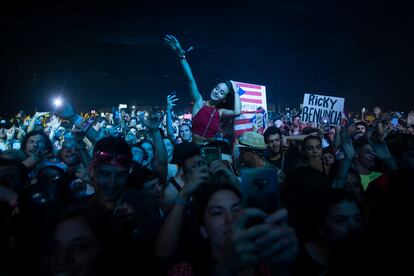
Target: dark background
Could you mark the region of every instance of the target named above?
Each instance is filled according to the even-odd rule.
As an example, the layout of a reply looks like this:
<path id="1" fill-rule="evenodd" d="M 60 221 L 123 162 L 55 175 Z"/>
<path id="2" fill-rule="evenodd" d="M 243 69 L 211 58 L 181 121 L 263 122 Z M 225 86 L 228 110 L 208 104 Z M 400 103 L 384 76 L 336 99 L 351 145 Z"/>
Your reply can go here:
<path id="1" fill-rule="evenodd" d="M 304 93 L 310 92 L 345 97 L 347 110 L 359 110 L 363 106 L 371 108 L 377 104 L 387 109 L 408 111 L 414 104 L 413 82 L 413 17 L 410 9 L 397 1 L 311 1 L 300 0 L 280 1 L 261 0 L 207 1 L 153 1 L 137 1 L 132 5 L 122 4 L 119 0 L 92 5 L 83 3 L 27 4 L 1 9 L 1 101 L 0 106 L 1 112 L 16 112 L 21 109 L 32 111 L 36 108 L 41 111 L 50 109 L 52 97 L 62 93 L 63 98 L 70 100 L 80 109 L 117 105 L 121 103 L 149 105 L 163 105 L 168 92 L 176 90 L 183 108 L 189 106 L 190 100 L 176 56 L 163 44 L 162 36 L 166 33 L 176 34 L 184 48 L 194 46 L 195 50 L 187 55 L 202 94 L 207 95 L 217 80 L 225 78 L 267 86 L 268 103 L 298 106 L 302 101 Z"/>

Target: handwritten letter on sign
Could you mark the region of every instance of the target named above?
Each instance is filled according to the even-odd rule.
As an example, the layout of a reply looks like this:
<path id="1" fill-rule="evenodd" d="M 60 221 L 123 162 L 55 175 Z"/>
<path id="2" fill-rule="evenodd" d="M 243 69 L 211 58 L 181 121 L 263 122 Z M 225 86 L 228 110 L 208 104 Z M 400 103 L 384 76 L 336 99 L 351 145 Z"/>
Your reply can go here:
<path id="1" fill-rule="evenodd" d="M 301 116 L 301 120 L 304 122 L 309 122 L 320 123 L 325 119 L 332 125 L 339 125 L 341 121 L 344 107 L 344 98 L 333 97 L 313 94 L 305 94 L 304 97 L 303 106 Z"/>

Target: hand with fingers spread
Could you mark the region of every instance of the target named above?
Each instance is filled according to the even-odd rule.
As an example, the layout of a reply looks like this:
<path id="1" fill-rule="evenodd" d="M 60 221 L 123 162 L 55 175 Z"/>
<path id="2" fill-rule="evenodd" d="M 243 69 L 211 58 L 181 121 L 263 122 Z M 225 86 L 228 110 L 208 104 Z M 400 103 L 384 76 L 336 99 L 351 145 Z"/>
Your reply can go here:
<path id="1" fill-rule="evenodd" d="M 287 268 L 294 260 L 298 251 L 298 240 L 293 228 L 287 225 L 287 213 L 286 209 L 281 209 L 266 217 L 265 223 L 272 226 L 271 230 L 263 237 L 261 237 L 254 242 L 261 248 L 261 252 L 259 254 L 259 258 L 269 265 L 274 269 L 282 266 Z"/>
<path id="2" fill-rule="evenodd" d="M 223 247 L 222 253 L 219 259 L 224 264 L 232 271 L 225 271 L 230 274 L 239 272 L 248 267 L 258 263 L 270 265 L 274 269 L 287 266 L 293 261 L 297 254 L 297 246 L 298 242 L 293 228 L 287 226 L 287 213 L 285 209 L 279 210 L 269 216 L 261 210 L 254 208 L 249 208 L 243 210 L 232 226 L 231 235 Z M 249 220 L 256 218 L 264 219 L 265 223 L 255 225 L 250 227 L 246 227 Z M 221 266 L 219 261 L 218 267 Z"/>
<path id="3" fill-rule="evenodd" d="M 59 127 L 61 124 L 60 120 L 56 115 L 52 115 L 50 119 L 50 124 L 49 122 L 52 131 L 56 131 Z"/>
<path id="4" fill-rule="evenodd" d="M 259 247 L 254 240 L 264 236 L 271 228 L 271 226 L 267 224 L 261 224 L 246 228 L 249 219 L 259 218 L 264 220 L 268 215 L 261 210 L 253 208 L 249 208 L 244 210 L 233 223 L 230 234 L 225 241 L 218 257 L 218 263 L 216 267 L 216 273 L 224 275 L 235 275 L 245 269 L 253 265 L 259 261 L 259 255 L 258 257 Z"/>
<path id="5" fill-rule="evenodd" d="M 7 140 L 9 141 L 13 140 L 16 132 L 16 127 L 14 126 L 13 125 L 10 129 L 6 130 Z"/>
<path id="6" fill-rule="evenodd" d="M 408 114 L 407 119 L 407 125 L 409 126 L 413 126 L 414 124 L 414 111 L 412 111 Z"/>
<path id="7" fill-rule="evenodd" d="M 172 110 L 175 105 L 176 107 L 176 103 L 179 99 L 175 96 L 177 95 L 168 95 L 167 98 L 167 112 L 173 111 Z"/>
<path id="8" fill-rule="evenodd" d="M 205 166 L 200 166 L 191 169 L 186 173 L 185 178 L 186 183 L 180 192 L 179 196 L 184 199 L 188 199 L 194 192 L 199 186 L 201 183 L 206 182 L 209 177 L 209 173 L 207 167 Z"/>
<path id="9" fill-rule="evenodd" d="M 175 51 L 177 55 L 183 55 L 185 52 L 182 48 L 177 38 L 172 35 L 165 35 L 164 37 L 164 41 L 171 49 Z"/>

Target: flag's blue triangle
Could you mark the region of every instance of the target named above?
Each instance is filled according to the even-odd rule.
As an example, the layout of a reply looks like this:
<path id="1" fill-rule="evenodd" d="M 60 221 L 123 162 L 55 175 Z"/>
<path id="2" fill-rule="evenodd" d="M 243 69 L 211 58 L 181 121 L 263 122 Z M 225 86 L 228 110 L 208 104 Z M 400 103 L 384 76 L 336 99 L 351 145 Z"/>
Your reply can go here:
<path id="1" fill-rule="evenodd" d="M 241 96 L 246 93 L 240 86 L 239 89 L 239 96 Z"/>

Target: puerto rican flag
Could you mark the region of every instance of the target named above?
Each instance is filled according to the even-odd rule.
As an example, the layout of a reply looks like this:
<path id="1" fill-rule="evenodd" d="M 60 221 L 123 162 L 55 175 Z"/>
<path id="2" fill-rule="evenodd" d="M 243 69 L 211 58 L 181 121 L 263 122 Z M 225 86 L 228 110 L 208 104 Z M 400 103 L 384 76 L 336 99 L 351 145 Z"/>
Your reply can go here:
<path id="1" fill-rule="evenodd" d="M 235 81 L 235 84 L 239 86 L 239 92 L 242 108 L 241 106 L 242 114 L 234 119 L 234 130 L 237 137 L 241 135 L 247 131 L 257 131 L 262 133 L 266 127 L 266 112 L 267 108 L 266 93 L 266 88 L 265 86 L 246 83 L 240 82 Z"/>

